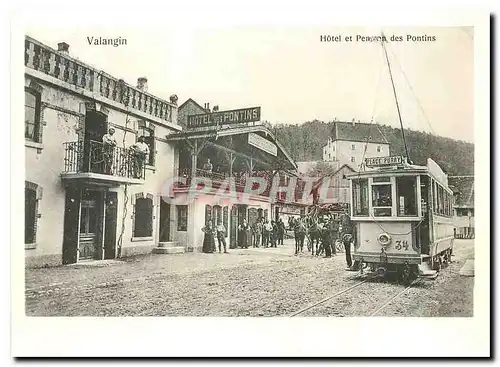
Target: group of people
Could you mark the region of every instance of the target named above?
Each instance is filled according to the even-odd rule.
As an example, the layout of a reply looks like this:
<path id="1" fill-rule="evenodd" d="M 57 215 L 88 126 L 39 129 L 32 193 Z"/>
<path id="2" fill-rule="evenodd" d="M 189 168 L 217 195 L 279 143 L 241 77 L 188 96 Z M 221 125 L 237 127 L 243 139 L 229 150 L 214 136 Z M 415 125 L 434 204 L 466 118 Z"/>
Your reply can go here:
<path id="1" fill-rule="evenodd" d="M 346 270 L 353 271 L 359 268 L 358 263 L 352 261 L 351 252 L 351 246 L 355 239 L 355 229 L 348 214 L 344 213 L 339 219 L 330 216 L 327 220 L 317 220 L 301 218 L 289 221 L 289 228 L 293 229 L 296 245 L 295 254 L 303 250 L 304 241 L 307 236 L 312 243 L 312 250 L 314 256 L 314 245 L 316 245 L 316 256 L 324 255 L 328 258 L 337 253 L 336 243 L 339 239 L 344 245 L 347 266 Z M 277 221 L 270 221 L 264 218 L 259 218 L 251 227 L 245 218 L 238 227 L 238 246 L 241 248 L 248 248 L 250 242 L 248 237 L 251 233 L 252 246 L 268 248 L 283 245 L 283 241 L 286 228 L 284 223 L 280 217 Z M 215 239 L 217 239 L 219 252 L 228 253 L 226 244 L 227 230 L 220 219 L 215 227 L 210 220 L 202 230 L 205 233 L 202 251 L 205 253 L 216 253 L 217 251 Z"/>
<path id="2" fill-rule="evenodd" d="M 218 245 L 218 250 L 220 254 L 223 247 L 224 253 L 228 253 L 225 239 L 227 235 L 227 231 L 221 220 L 219 220 L 216 226 L 213 226 L 211 221 L 208 221 L 207 225 L 201 229 L 204 233 L 204 240 L 202 250 L 205 253 L 216 253 L 217 250 L 216 247 L 215 239 L 217 239 Z"/>
<path id="3" fill-rule="evenodd" d="M 284 236 L 285 232 L 285 225 L 281 218 L 276 221 L 270 221 L 262 217 L 255 222 L 251 228 L 247 226 L 241 229 L 246 231 L 247 234 L 249 229 L 252 236 L 252 247 L 262 247 L 266 248 L 271 247 L 275 247 L 275 248 L 279 245 L 283 245 Z M 248 246 L 248 240 L 242 242 L 242 247 L 247 248 Z M 245 219 L 244 223 L 247 221 Z"/>
<path id="4" fill-rule="evenodd" d="M 131 156 L 132 162 L 131 168 L 133 177 L 142 179 L 143 175 L 144 166 L 150 154 L 149 146 L 145 142 L 145 138 L 141 135 L 136 143 L 131 146 L 129 151 Z M 102 137 L 103 149 L 104 173 L 109 174 L 113 174 L 113 166 L 115 151 L 117 144 L 115 136 L 115 128 L 110 128 L 107 133 Z"/>
<path id="5" fill-rule="evenodd" d="M 316 245 L 316 256 L 320 256 L 324 253 L 327 258 L 336 255 L 336 243 L 339 239 L 343 244 L 345 252 L 347 266 L 346 270 L 358 270 L 358 266 L 357 262 L 353 263 L 351 255 L 351 246 L 355 239 L 355 229 L 348 214 L 343 213 L 339 220 L 331 216 L 325 220 L 306 219 L 303 217 L 299 219 L 293 219 L 289 221 L 289 225 L 293 228 L 296 244 L 296 254 L 303 249 L 304 242 L 306 235 L 311 243 L 311 247 L 314 256 L 314 245 Z"/>

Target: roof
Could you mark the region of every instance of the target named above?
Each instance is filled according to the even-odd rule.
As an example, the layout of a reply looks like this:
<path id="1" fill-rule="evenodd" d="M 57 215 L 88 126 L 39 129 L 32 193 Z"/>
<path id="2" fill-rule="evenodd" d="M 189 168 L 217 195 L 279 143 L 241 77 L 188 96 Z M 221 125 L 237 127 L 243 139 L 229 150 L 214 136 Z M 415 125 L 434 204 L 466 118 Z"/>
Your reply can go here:
<path id="1" fill-rule="evenodd" d="M 338 167 L 338 161 L 299 161 L 301 162 L 296 162 L 298 168 L 297 169 L 298 173 L 302 175 L 307 175 L 310 170 L 316 167 L 319 163 L 323 163 L 327 165 Z"/>
<path id="2" fill-rule="evenodd" d="M 455 201 L 454 205 L 458 207 L 474 207 L 474 176 L 448 176 L 449 186 L 453 189 L 455 196 Z"/>
<path id="3" fill-rule="evenodd" d="M 329 175 L 326 175 L 320 178 L 314 185 L 312 189 L 312 191 L 316 190 L 322 185 L 323 181 L 326 177 L 333 177 L 335 176 L 347 168 L 349 170 L 353 173 L 357 171 L 347 164 L 344 164 L 333 173 Z"/>
<path id="4" fill-rule="evenodd" d="M 333 140 L 342 140 L 362 142 L 366 142 L 366 141 L 374 143 L 389 144 L 388 140 L 387 140 L 376 123 L 344 122 L 336 121 L 334 126 L 333 133 Z"/>
<path id="5" fill-rule="evenodd" d="M 188 98 L 185 102 L 181 104 L 178 108 L 180 110 L 189 102 L 193 103 L 194 104 L 202 110 L 206 111 L 206 108 L 202 107 L 201 105 L 191 98 Z"/>
<path id="6" fill-rule="evenodd" d="M 297 165 L 290 155 L 276 138 L 272 132 L 263 125 L 253 125 L 249 126 L 244 126 L 223 128 L 218 130 L 214 128 L 201 130 L 190 130 L 183 132 L 166 135 L 166 141 L 179 141 L 187 139 L 202 138 L 208 138 L 210 137 L 217 138 L 225 136 L 239 135 L 241 134 L 261 132 L 270 138 L 274 142 L 294 168 L 297 169 Z"/>

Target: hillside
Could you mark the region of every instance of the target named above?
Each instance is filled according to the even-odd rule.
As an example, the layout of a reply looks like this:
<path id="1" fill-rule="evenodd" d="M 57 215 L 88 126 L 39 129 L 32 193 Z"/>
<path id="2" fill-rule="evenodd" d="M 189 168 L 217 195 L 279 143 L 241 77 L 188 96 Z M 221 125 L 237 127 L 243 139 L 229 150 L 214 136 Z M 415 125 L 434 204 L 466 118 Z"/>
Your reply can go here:
<path id="1" fill-rule="evenodd" d="M 428 158 L 432 158 L 450 175 L 469 175 L 474 174 L 474 144 L 433 135 L 419 131 L 405 130 L 405 135 L 407 142 L 410 156 L 415 164 L 425 165 Z M 331 133 L 333 126 L 333 122 L 327 123 L 315 120 L 306 122 L 301 125 L 290 125 L 282 124 L 274 125 L 271 129 L 275 131 L 278 139 L 288 151 L 296 161 L 303 161 L 322 160 L 322 149 Z M 400 129 L 389 126 L 378 125 L 390 144 L 391 155 L 405 155 L 405 152 Z"/>

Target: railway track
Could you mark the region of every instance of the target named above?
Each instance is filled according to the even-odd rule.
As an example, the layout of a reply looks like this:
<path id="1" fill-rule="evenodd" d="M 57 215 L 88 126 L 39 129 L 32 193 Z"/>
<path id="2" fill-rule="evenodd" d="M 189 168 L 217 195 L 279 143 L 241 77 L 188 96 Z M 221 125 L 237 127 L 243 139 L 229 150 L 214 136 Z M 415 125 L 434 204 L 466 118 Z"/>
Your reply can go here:
<path id="1" fill-rule="evenodd" d="M 364 284 L 373 285 L 374 283 L 369 281 L 381 279 L 376 276 L 370 276 L 355 284 L 348 287 L 329 296 L 322 299 L 299 310 L 289 315 L 289 317 L 294 317 L 303 314 L 320 306 L 328 302 L 342 297 L 352 293 L 359 287 L 360 287 Z M 391 304 L 398 298 L 405 293 L 411 288 L 421 281 L 421 279 L 417 278 L 402 290 L 398 287 L 398 291 L 394 293 L 390 296 L 378 307 L 370 312 L 367 316 L 372 317 L 376 316 L 384 309 Z"/>

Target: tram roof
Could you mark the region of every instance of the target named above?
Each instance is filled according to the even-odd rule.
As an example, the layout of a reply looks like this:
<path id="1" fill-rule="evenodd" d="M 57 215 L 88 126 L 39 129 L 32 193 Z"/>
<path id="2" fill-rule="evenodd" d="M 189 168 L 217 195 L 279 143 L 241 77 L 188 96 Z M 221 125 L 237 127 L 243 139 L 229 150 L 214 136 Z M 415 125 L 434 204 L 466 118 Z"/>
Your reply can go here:
<path id="1" fill-rule="evenodd" d="M 448 185 L 448 177 L 442 170 L 438 164 L 429 158 L 427 162 L 427 166 L 415 165 L 405 163 L 402 165 L 381 167 L 359 172 L 353 173 L 346 175 L 346 178 L 350 179 L 374 177 L 381 176 L 418 175 L 426 174 L 432 177 L 444 187 L 451 192 L 451 190 Z"/>

